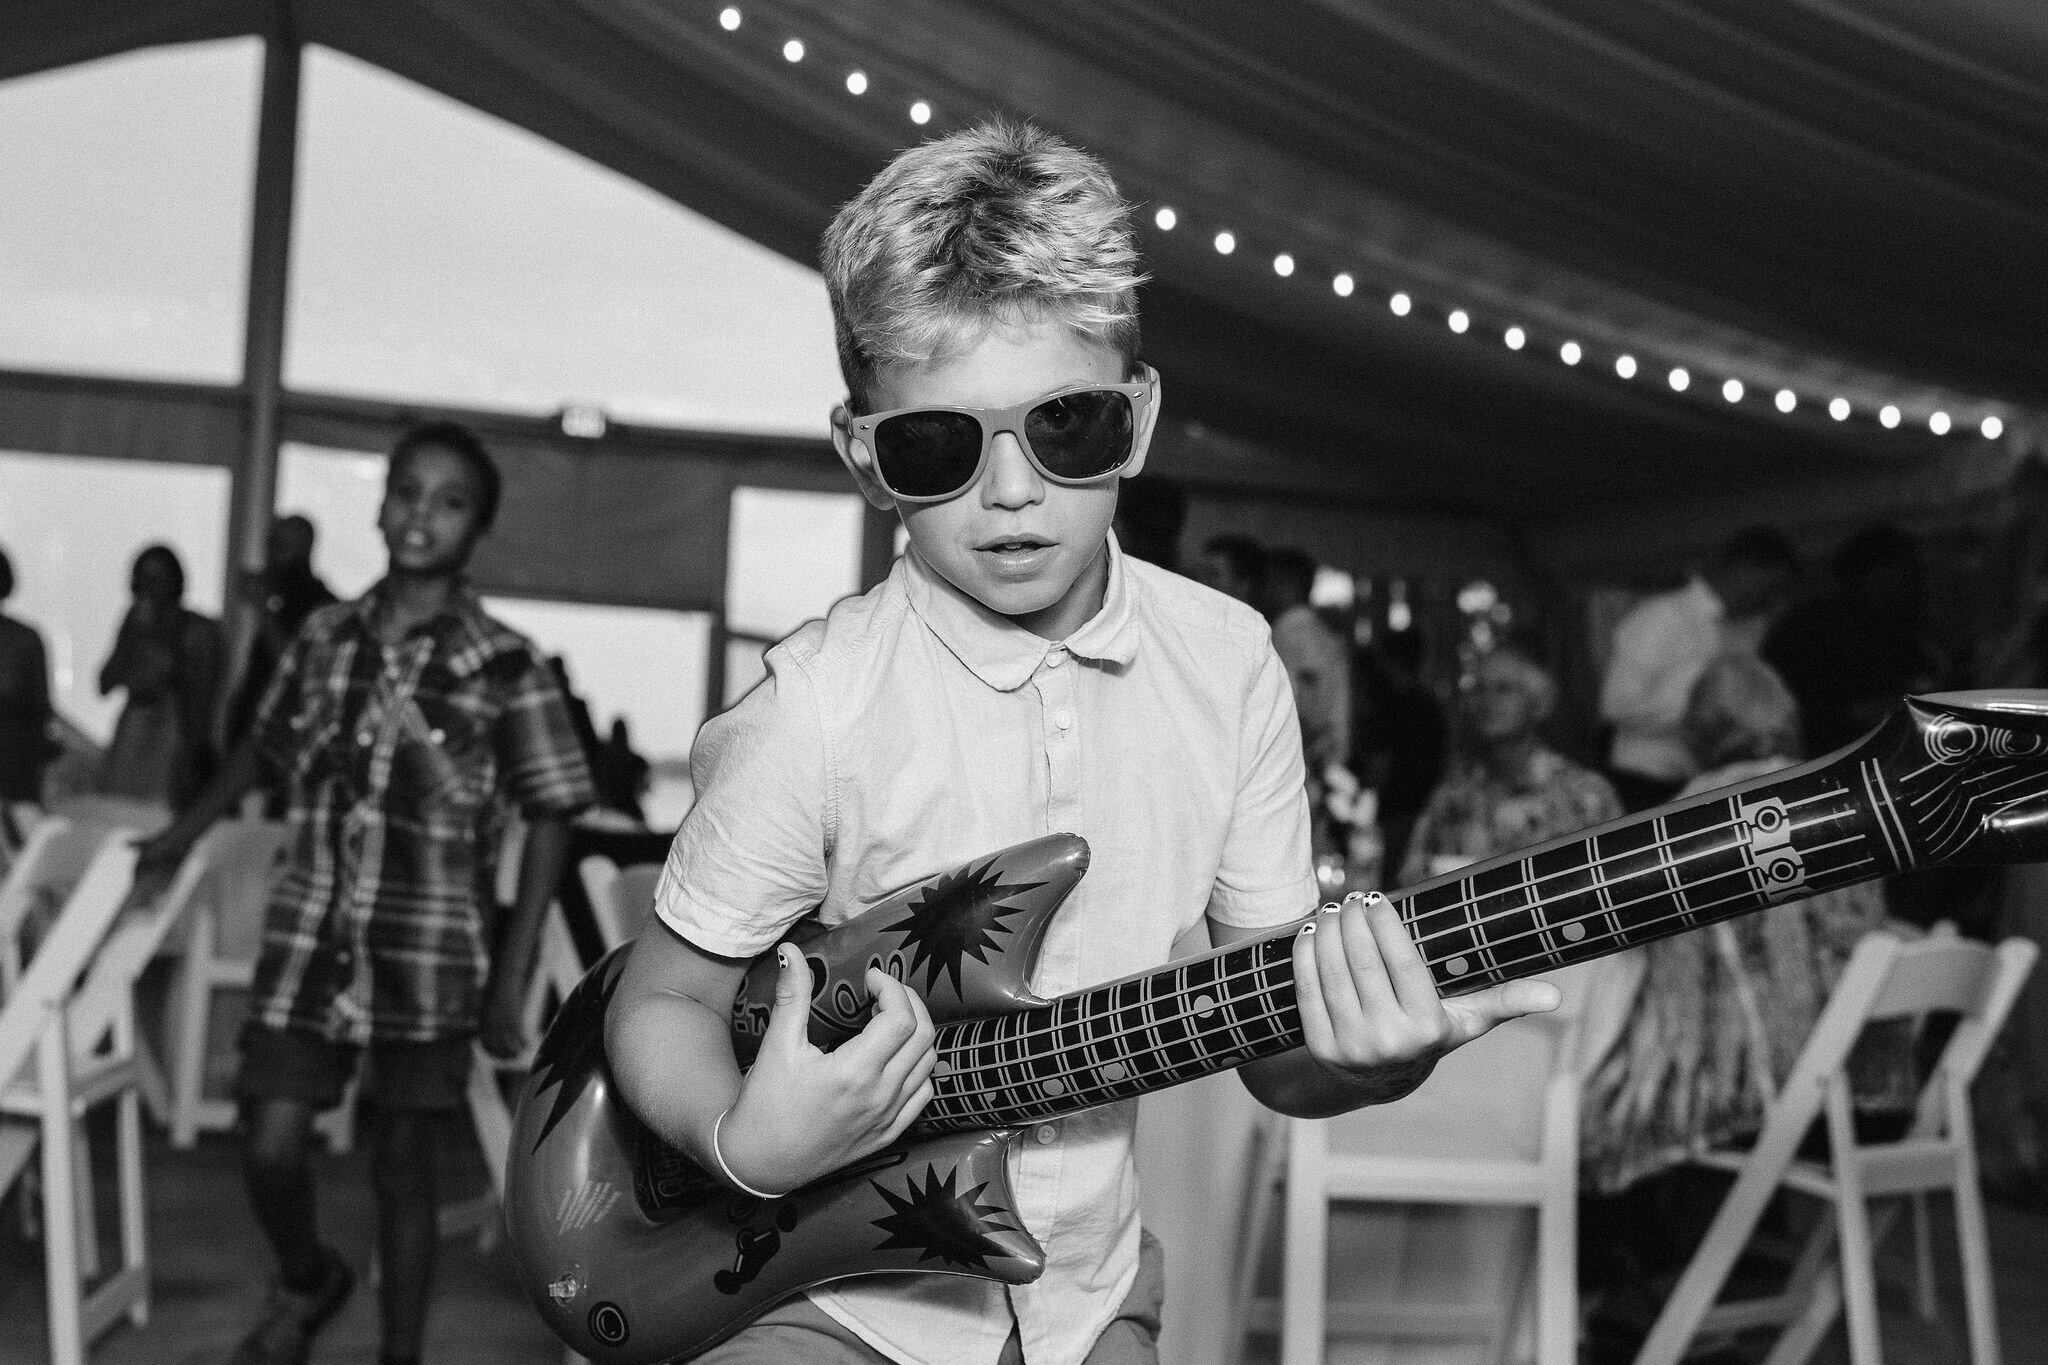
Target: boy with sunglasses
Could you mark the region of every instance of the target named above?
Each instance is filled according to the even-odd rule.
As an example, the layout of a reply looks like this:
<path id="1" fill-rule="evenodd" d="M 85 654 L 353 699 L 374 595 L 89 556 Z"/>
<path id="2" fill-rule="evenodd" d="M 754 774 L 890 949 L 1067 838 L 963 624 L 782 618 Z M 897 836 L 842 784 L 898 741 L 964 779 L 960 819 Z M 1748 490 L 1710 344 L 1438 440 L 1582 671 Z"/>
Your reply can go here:
<path id="1" fill-rule="evenodd" d="M 1049 997 L 1164 964 L 1176 936 L 1205 920 L 1217 945 L 1259 935 L 1315 907 L 1300 739 L 1285 675 L 1257 613 L 1236 601 L 1123 555 L 1110 531 L 1119 481 L 1139 474 L 1158 415 L 1159 376 L 1136 358 L 1138 261 L 1126 207 L 1100 164 L 1040 130 L 993 122 L 906 151 L 838 214 L 822 256 L 850 401 L 833 415 L 833 443 L 867 498 L 900 514 L 910 545 L 885 582 L 771 649 L 766 680 L 702 732 L 692 760 L 699 801 L 679 832 L 657 895 L 659 922 L 639 939 L 609 1012 L 607 1050 L 623 1095 L 653 1130 L 742 1191 L 777 1195 L 893 1142 L 932 1096 L 933 1029 L 920 1000 L 887 974 L 869 971 L 876 1013 L 862 1034 L 827 1055 L 805 1041 L 811 974 L 800 953 L 785 950 L 771 1025 L 752 1071 L 740 1076 L 728 1034 L 729 1007 L 744 968 L 808 911 L 835 925 L 908 882 L 1037 835 L 1073 830 L 1091 841 L 1091 870 L 1046 931 L 1031 987 Z M 1124 1102 L 1040 1126 L 1011 1154 L 1013 1190 L 1048 1260 L 1040 1280 L 1014 1289 L 945 1274 L 842 1280 L 773 1309 L 700 1362 L 897 1361 L 934 1365 L 1155 1361 L 1162 1278 L 1156 1246 L 1140 1233 L 1130 1147 L 1136 1106 Z M 1284 1113 L 1329 1114 L 1406 1094 L 1444 1052 L 1509 1017 L 1555 1004 L 1550 986 L 1523 982 L 1443 1003 L 1392 909 L 1360 897 L 1304 926 L 1294 951 L 1307 1048 L 1240 1070 L 1253 1094 Z"/>

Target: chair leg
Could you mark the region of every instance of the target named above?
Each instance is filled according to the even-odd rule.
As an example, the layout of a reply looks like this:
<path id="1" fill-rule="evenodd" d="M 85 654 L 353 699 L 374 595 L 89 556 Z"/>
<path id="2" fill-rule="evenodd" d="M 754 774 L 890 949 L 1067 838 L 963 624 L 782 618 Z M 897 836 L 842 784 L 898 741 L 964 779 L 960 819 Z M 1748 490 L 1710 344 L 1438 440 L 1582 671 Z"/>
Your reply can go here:
<path id="1" fill-rule="evenodd" d="M 170 1140 L 173 1148 L 184 1149 L 194 1145 L 198 1133 L 212 993 L 208 969 L 215 945 L 216 931 L 213 907 L 204 904 L 195 909 L 173 1003 L 177 1023 L 173 1030 Z"/>
<path id="2" fill-rule="evenodd" d="M 1916 1192 L 1908 1196 L 1913 1230 L 1915 1273 L 1914 1303 L 1917 1316 L 1924 1322 L 1933 1323 L 1939 1316 L 1927 1195 L 1923 1192 Z"/>
<path id="3" fill-rule="evenodd" d="M 102 1267 L 95 1215 L 96 1201 L 95 1184 L 91 1163 L 91 1150 L 84 1116 L 82 1112 L 71 1121 L 72 1140 L 68 1147 L 73 1167 L 71 1199 L 76 1218 L 76 1247 L 80 1273 L 88 1279 L 98 1276 Z"/>
<path id="4" fill-rule="evenodd" d="M 1322 1365 L 1325 1356 L 1328 1207 L 1325 1189 L 1326 1135 L 1315 1120 L 1292 1119 L 1288 1123 L 1289 1152 L 1283 1257 L 1281 1365 Z"/>
<path id="5" fill-rule="evenodd" d="M 1871 1234 L 1870 1217 L 1854 1141 L 1853 1121 L 1845 1081 L 1838 1075 L 1830 1081 L 1827 1108 L 1834 1167 L 1836 1212 L 1841 1249 L 1839 1264 L 1844 1303 L 1847 1311 L 1851 1365 L 1882 1365 L 1875 1291 L 1874 1241 Z"/>
<path id="6" fill-rule="evenodd" d="M 1677 1365 L 1719 1293 L 1770 1198 L 1801 1134 L 1786 1122 L 1768 1129 L 1718 1210 L 1706 1236 L 1671 1293 L 1637 1356 L 1634 1365 Z"/>
<path id="7" fill-rule="evenodd" d="M 46 1273 L 46 1292 L 52 1365 L 84 1365 L 82 1295 L 83 1275 L 78 1256 L 74 1148 L 69 1086 L 68 1048 L 62 1004 L 48 1006 L 38 1048 L 41 1110 L 41 1165 L 45 1211 L 43 1221 Z"/>
<path id="8" fill-rule="evenodd" d="M 150 1310 L 147 1238 L 140 1105 L 136 1092 L 131 1089 L 121 1095 L 118 1112 L 118 1180 L 124 1268 L 141 1270 L 141 1289 L 129 1303 L 126 1313 L 131 1323 L 139 1328 L 147 1325 Z"/>
<path id="9" fill-rule="evenodd" d="M 1973 1365 L 2000 1365 L 2000 1346 L 1997 1327 L 1993 1271 L 1989 1252 L 1988 1233 L 1967 1096 L 1960 1086 L 1952 1086 L 1947 1100 L 1957 1160 L 1956 1182 L 1953 1191 L 1960 1254 L 1964 1275 L 1964 1294 Z"/>
<path id="10" fill-rule="evenodd" d="M 1577 1357 L 1578 1313 L 1576 1286 L 1576 1194 L 1567 1191 L 1565 1197 L 1546 1200 L 1537 1213 L 1538 1338 L 1536 1352 L 1537 1365 L 1573 1365 Z"/>

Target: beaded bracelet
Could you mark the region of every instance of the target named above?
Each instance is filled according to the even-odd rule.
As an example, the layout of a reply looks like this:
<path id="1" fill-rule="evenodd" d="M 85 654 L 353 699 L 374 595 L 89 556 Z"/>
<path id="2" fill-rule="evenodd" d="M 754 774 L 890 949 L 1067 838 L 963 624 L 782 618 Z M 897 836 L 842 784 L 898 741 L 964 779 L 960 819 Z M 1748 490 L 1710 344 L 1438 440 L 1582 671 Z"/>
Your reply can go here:
<path id="1" fill-rule="evenodd" d="M 778 1199 L 784 1196 L 764 1192 L 749 1185 L 734 1174 L 723 1155 L 720 1145 L 720 1132 L 724 1120 L 731 1112 L 729 1108 L 720 1114 L 714 1124 L 711 1146 L 715 1161 L 728 1182 L 745 1193 L 764 1200 Z"/>

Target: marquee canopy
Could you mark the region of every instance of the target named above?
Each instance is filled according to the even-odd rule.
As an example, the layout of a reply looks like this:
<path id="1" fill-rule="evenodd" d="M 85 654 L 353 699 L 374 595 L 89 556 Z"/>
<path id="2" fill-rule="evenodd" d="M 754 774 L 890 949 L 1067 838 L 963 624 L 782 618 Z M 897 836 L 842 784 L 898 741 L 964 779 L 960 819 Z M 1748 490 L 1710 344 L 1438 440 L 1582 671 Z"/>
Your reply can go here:
<path id="1" fill-rule="evenodd" d="M 2048 10 L 2024 0 L 1636 0 L 974 0 L 734 0 L 736 27 L 706 0 L 20 0 L 0 11 L 0 78 L 155 44 L 279 31 L 355 55 L 559 142 L 796 259 L 809 261 L 829 214 L 900 145 L 993 110 L 1027 115 L 1104 155 L 1147 223 L 1146 351 L 1167 377 L 1172 415 L 1159 464 L 1202 483 L 1321 489 L 1338 502 L 1486 522 L 1542 560 L 1594 542 L 1644 551 L 1689 544 L 1747 519 L 1842 520 L 1958 501 L 1996 487 L 2042 438 L 2048 403 Z"/>

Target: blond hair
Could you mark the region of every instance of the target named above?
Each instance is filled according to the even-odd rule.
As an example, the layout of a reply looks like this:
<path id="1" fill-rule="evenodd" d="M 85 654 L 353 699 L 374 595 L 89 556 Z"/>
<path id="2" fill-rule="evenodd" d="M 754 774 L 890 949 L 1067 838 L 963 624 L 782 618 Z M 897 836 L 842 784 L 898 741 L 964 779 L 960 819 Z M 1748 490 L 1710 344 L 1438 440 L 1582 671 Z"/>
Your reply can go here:
<path id="1" fill-rule="evenodd" d="M 996 325 L 1054 319 L 1115 349 L 1134 373 L 1139 336 L 1135 289 L 1144 279 L 1128 210 L 1106 169 L 1096 159 L 1032 124 L 993 119 L 903 151 L 837 214 L 822 239 L 821 266 L 832 307 L 840 365 L 856 411 L 865 413 L 876 373 L 885 365 L 925 365 L 970 347 Z"/>
<path id="2" fill-rule="evenodd" d="M 1797 702 L 1777 672 L 1759 658 L 1744 651 L 1728 651 L 1713 658 L 1691 688 L 1681 725 L 1688 747 L 1702 767 L 1709 770 L 1740 761 L 1799 756 L 1800 724 Z"/>

